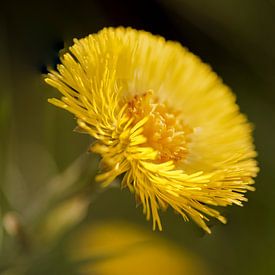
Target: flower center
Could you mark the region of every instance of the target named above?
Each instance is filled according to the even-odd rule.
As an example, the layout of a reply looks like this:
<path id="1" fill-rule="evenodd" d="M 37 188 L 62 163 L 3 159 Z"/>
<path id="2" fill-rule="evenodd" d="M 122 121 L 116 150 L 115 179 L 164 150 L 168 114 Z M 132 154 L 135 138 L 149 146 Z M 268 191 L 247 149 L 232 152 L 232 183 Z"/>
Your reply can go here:
<path id="1" fill-rule="evenodd" d="M 143 134 L 146 138 L 146 142 L 145 145 L 154 148 L 158 153 L 157 162 L 163 162 L 171 160 L 176 161 L 182 160 L 187 155 L 187 146 L 190 141 L 190 135 L 193 131 L 189 126 L 185 124 L 179 116 L 180 112 L 171 108 L 164 103 L 161 103 L 157 98 L 153 96 L 153 92 L 151 90 L 141 95 L 137 95 L 128 101 L 128 115 L 134 119 L 133 123 L 135 124 L 145 117 L 149 118 L 143 127 Z"/>

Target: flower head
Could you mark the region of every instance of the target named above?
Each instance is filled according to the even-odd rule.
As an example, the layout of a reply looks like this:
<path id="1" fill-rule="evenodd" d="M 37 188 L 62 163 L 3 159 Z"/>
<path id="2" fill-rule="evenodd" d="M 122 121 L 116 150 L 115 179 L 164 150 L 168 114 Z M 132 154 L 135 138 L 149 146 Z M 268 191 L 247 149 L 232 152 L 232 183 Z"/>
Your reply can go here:
<path id="1" fill-rule="evenodd" d="M 74 44 L 61 58 L 61 62 L 56 71 L 51 70 L 45 81 L 60 91 L 63 96 L 59 99 L 49 99 L 50 103 L 67 110 L 76 116 L 79 129 L 91 135 L 96 141 L 91 147 L 91 151 L 101 155 L 101 173 L 96 178 L 105 185 L 112 183 L 117 176 L 123 175 L 122 186 L 130 189 L 143 206 L 143 210 L 149 220 L 152 216 L 153 227 L 162 228 L 158 212 L 160 208 L 164 209 L 170 206 L 186 220 L 191 218 L 206 231 L 211 232 L 205 222 L 212 216 L 225 223 L 225 219 L 214 207 L 236 204 L 241 205 L 246 199 L 243 194 L 248 190 L 254 190 L 252 184 L 258 170 L 251 133 L 252 129 L 245 116 L 240 113 L 232 92 L 211 69 L 198 58 L 178 43 L 169 41 L 149 33 L 128 28 L 106 28 L 99 32 L 79 40 L 75 39 Z"/>
<path id="2" fill-rule="evenodd" d="M 69 244 L 67 249 L 68 253 L 67 257 L 76 264 L 80 274 L 91 275 L 96 274 L 111 275 L 138 275 L 142 274 L 159 275 L 165 275 L 169 274 L 178 275 L 186 274 L 191 275 L 205 275 L 209 274 L 209 268 L 200 257 L 194 254 L 186 248 L 177 245 L 167 239 L 161 238 L 149 231 L 143 229 L 134 224 L 114 220 L 94 223 L 83 226 L 74 232 L 69 239 Z"/>

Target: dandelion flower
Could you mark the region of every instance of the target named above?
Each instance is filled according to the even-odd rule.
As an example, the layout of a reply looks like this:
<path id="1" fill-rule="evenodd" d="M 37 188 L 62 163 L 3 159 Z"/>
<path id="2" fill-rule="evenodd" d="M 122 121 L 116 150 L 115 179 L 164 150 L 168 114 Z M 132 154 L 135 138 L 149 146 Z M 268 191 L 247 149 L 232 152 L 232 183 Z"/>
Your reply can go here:
<path id="1" fill-rule="evenodd" d="M 159 275 L 165 275 L 169 274 L 178 275 L 186 274 L 191 275 L 203 275 L 210 274 L 209 267 L 201 258 L 194 254 L 186 248 L 177 245 L 170 241 L 143 229 L 134 224 L 114 220 L 109 221 L 94 223 L 83 226 L 72 234 L 69 240 L 68 250 L 68 258 L 77 265 L 80 274 L 93 275 L 91 274 L 114 275 L 138 275 L 142 274 Z"/>
<path id="2" fill-rule="evenodd" d="M 225 219 L 216 208 L 217 206 L 240 205 L 247 200 L 243 194 L 248 190 L 254 190 L 253 180 L 258 170 L 255 158 L 256 154 L 251 134 L 252 128 L 244 115 L 240 113 L 233 93 L 210 68 L 197 57 L 179 44 L 143 31 L 119 27 L 121 28 L 106 28 L 97 33 L 79 40 L 75 39 L 74 44 L 61 58 L 61 63 L 57 67 L 57 71 L 51 70 L 45 80 L 49 84 L 58 89 L 63 96 L 59 99 L 53 98 L 49 102 L 72 113 L 77 119 L 78 129 L 91 135 L 95 140 L 90 149 L 93 152 L 101 155 L 101 172 L 96 178 L 106 186 L 112 183 L 118 176 L 122 175 L 121 187 L 127 187 L 135 194 L 137 201 L 143 205 L 143 211 L 147 218 L 153 220 L 153 229 L 162 227 L 159 215 L 159 209 L 166 209 L 169 205 L 186 220 L 192 219 L 207 232 L 211 232 L 206 222 L 213 216 L 225 224 Z"/>

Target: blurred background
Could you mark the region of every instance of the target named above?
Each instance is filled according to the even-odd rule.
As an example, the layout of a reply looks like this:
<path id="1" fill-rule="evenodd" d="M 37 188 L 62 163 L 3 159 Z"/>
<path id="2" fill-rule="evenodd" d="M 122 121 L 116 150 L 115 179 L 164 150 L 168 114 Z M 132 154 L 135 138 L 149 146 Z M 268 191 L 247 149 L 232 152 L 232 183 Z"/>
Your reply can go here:
<path id="1" fill-rule="evenodd" d="M 59 274 L 209 274 L 275 274 L 275 183 L 274 163 L 275 143 L 275 0 L 269 0 L 168 0 L 110 1 L 106 0 L 74 1 L 9 1 L 1 5 L 0 16 L 0 222 L 0 274 Z M 71 115 L 48 104 L 46 99 L 57 95 L 56 91 L 44 83 L 42 74 L 58 63 L 58 52 L 71 44 L 74 37 L 80 38 L 108 26 L 121 25 L 146 30 L 163 36 L 167 39 L 179 41 L 211 66 L 235 92 L 241 109 L 255 125 L 254 135 L 261 171 L 256 180 L 256 192 L 247 193 L 249 201 L 241 208 L 233 206 L 220 210 L 228 219 L 227 225 L 211 222 L 212 235 L 206 235 L 192 223 L 186 223 L 170 210 L 162 214 L 164 232 L 151 232 L 151 222 L 147 223 L 140 207 L 136 207 L 134 197 L 129 191 L 111 188 L 99 195 L 93 178 L 97 170 L 98 158 L 85 153 L 91 141 L 88 136 L 73 132 L 75 121 Z"/>

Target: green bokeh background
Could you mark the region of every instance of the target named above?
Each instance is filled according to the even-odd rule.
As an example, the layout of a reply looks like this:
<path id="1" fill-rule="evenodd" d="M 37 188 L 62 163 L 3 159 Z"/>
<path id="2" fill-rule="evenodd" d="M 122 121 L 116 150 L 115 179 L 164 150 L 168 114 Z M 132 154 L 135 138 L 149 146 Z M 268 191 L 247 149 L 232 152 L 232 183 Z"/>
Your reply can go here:
<path id="1" fill-rule="evenodd" d="M 212 274 L 275 274 L 275 186 L 274 182 L 275 124 L 275 2 L 271 0 L 173 0 L 113 1 L 101 0 L 79 1 L 51 1 L 10 1 L 3 5 L 0 12 L 0 137 L 1 141 L 0 154 L 0 172 L 1 188 L 12 204 L 24 217 L 29 210 L 30 202 L 43 193 L 43 188 L 54 175 L 61 172 L 80 155 L 87 151 L 90 141 L 89 137 L 72 132 L 75 126 L 75 121 L 71 115 L 48 104 L 46 99 L 57 94 L 53 89 L 44 84 L 42 74 L 47 66 L 52 67 L 57 63 L 59 50 L 71 44 L 74 37 L 80 38 L 86 35 L 97 31 L 106 26 L 129 26 L 150 31 L 170 39 L 179 41 L 209 64 L 235 92 L 241 109 L 255 125 L 254 135 L 261 172 L 256 181 L 256 192 L 247 193 L 249 201 L 243 208 L 233 206 L 221 210 L 228 218 L 228 225 L 223 225 L 213 222 L 212 235 L 204 235 L 193 223 L 184 223 L 181 218 L 170 211 L 162 214 L 164 232 L 155 232 L 163 238 L 168 238 L 185 247 L 204 260 Z M 134 197 L 127 190 L 111 189 L 100 195 L 89 211 L 88 220 L 117 219 L 130 221 L 141 225 L 146 228 L 151 228 L 151 223 L 146 222 L 141 208 L 136 208 Z M 97 162 L 91 162 L 91 170 L 96 168 Z M 2 204 L 5 199 L 1 196 Z"/>

